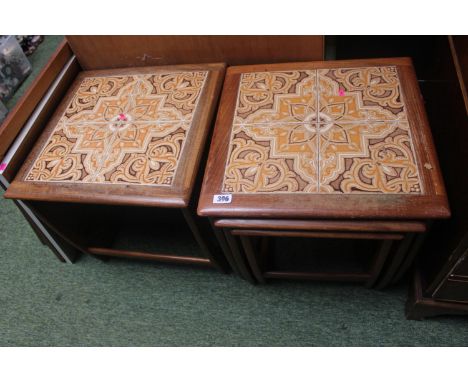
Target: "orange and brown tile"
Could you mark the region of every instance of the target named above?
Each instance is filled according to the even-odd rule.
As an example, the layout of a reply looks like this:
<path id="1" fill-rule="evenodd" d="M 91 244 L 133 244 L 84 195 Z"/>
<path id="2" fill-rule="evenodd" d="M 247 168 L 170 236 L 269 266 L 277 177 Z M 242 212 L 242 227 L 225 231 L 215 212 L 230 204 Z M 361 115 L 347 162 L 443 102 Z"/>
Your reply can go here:
<path id="1" fill-rule="evenodd" d="M 233 128 L 230 147 L 229 160 L 225 172 L 223 192 L 317 192 L 317 152 L 316 131 L 303 124 L 277 124 L 267 125 L 237 125 Z"/>
<path id="2" fill-rule="evenodd" d="M 84 78 L 63 115 L 58 122 L 46 144 L 26 176 L 27 181 L 100 183 L 121 183 L 149 185 L 171 185 L 174 177 L 188 131 L 191 127 L 193 116 L 204 85 L 207 72 L 177 72 L 169 73 L 112 77 L 94 77 Z"/>
<path id="3" fill-rule="evenodd" d="M 316 91 L 316 71 L 293 71 L 291 72 L 275 72 L 245 73 L 241 76 L 234 124 L 271 123 L 290 123 L 315 122 L 317 106 Z"/>
<path id="4" fill-rule="evenodd" d="M 341 121 L 384 120 L 407 119 L 400 88 L 396 66 L 383 67 L 354 68 L 346 69 L 318 69 L 319 95 L 319 113 L 326 116 L 331 120 Z"/>
<path id="5" fill-rule="evenodd" d="M 422 193 L 421 184 L 396 66 L 343 69 L 331 69 L 243 74 L 241 78 L 222 190 L 231 193 L 284 192 L 339 193 Z"/>
<path id="6" fill-rule="evenodd" d="M 391 122 L 384 122 L 366 122 L 338 123 L 331 125 L 324 125 L 320 127 L 319 142 L 319 176 L 320 192 L 360 193 L 365 192 L 396 193 L 420 193 L 420 184 L 409 132 L 408 122 L 395 121 Z"/>

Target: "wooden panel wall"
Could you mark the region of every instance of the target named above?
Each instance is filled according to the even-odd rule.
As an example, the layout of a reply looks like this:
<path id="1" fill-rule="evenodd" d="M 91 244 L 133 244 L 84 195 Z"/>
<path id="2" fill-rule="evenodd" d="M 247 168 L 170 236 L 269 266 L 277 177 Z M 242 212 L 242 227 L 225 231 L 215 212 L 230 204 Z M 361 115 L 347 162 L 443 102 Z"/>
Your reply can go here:
<path id="1" fill-rule="evenodd" d="M 84 70 L 139 66 L 182 64 L 191 64 L 215 62 L 224 62 L 229 65 L 255 64 L 285 62 L 322 60 L 324 55 L 324 36 L 67 36 L 68 41 Z"/>

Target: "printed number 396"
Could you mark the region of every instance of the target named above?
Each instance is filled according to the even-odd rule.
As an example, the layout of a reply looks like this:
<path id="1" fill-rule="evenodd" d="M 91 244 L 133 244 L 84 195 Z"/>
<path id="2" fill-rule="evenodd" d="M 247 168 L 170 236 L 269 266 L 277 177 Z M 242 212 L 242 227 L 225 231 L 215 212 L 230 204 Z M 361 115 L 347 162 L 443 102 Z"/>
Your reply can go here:
<path id="1" fill-rule="evenodd" d="M 217 195 L 214 195 L 213 198 L 213 203 L 217 204 L 222 203 L 231 203 L 232 199 L 232 195 L 230 194 L 221 194 Z"/>

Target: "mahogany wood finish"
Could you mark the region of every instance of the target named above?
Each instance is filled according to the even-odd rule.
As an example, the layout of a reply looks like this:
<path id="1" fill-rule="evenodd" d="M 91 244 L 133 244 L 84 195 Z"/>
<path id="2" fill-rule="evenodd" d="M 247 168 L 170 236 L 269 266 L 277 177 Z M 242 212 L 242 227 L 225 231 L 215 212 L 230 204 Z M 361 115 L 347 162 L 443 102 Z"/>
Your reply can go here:
<path id="1" fill-rule="evenodd" d="M 88 239 L 94 226 L 94 217 L 91 213 L 87 216 L 92 217 L 91 222 L 86 223 L 85 212 L 82 214 L 76 213 L 76 209 L 81 206 L 77 205 L 72 208 L 66 205 L 51 203 L 25 201 L 25 203 L 34 213 L 49 229 L 74 248 L 80 253 L 87 253 Z"/>
<path id="2" fill-rule="evenodd" d="M 391 239 L 383 240 L 381 245 L 368 273 L 364 273 L 312 272 L 301 272 L 279 271 L 263 270 L 255 250 L 250 237 L 252 232 L 248 232 L 244 234 L 240 231 L 233 230 L 231 234 L 239 236 L 250 267 L 257 281 L 263 284 L 267 278 L 286 278 L 309 280 L 349 281 L 366 281 L 366 286 L 371 287 L 379 275 L 393 243 Z M 265 234 L 258 230 L 254 236 L 261 236 Z M 292 233 L 278 236 L 283 236 L 294 237 Z M 335 237 L 340 239 L 340 236 Z"/>
<path id="3" fill-rule="evenodd" d="M 324 52 L 324 36 L 69 36 L 67 41 L 62 44 L 25 95 L 0 128 L 0 158 L 3 156 L 35 108 L 40 102 L 62 68 L 74 54 L 80 63 L 75 62 L 66 77 L 49 100 L 47 105 L 13 158 L 4 174 L 10 182 L 17 174 L 19 168 L 44 127 L 51 114 L 63 97 L 63 92 L 70 88 L 69 82 L 74 79 L 81 66 L 85 70 L 110 69 L 115 68 L 183 64 L 187 67 L 197 67 L 189 64 L 199 64 L 222 61 L 231 64 L 248 64 L 322 59 Z M 10 196 L 25 199 L 25 203 L 39 214 L 45 225 L 51 229 L 52 235 L 57 235 L 81 252 L 87 252 L 89 248 L 112 248 L 87 245 L 86 234 L 77 224 L 70 224 L 70 202 L 83 203 L 93 203 L 97 206 L 107 204 L 113 208 L 125 205 L 134 205 L 135 199 L 126 196 L 126 190 L 111 193 L 101 192 L 92 186 L 84 190 L 75 190 L 64 184 L 61 189 L 39 185 L 30 189 L 18 182 L 18 187 L 14 186 Z M 186 159 L 186 164 L 190 169 L 184 182 L 180 184 L 179 192 L 157 196 L 152 193 L 141 195 L 136 204 L 147 206 L 156 206 L 177 207 L 189 211 L 187 207 L 190 193 L 194 188 L 194 178 L 196 174 L 197 164 L 201 163 L 197 153 Z M 194 229 L 192 233 L 197 241 L 204 247 L 204 252 L 213 251 L 213 244 L 204 239 L 213 237 L 213 232 L 204 232 L 198 219 L 185 216 L 184 220 Z M 199 123 L 207 126 L 217 102 L 215 93 L 219 90 L 220 82 L 212 80 L 211 99 L 208 95 L 205 100 L 211 107 Z M 214 232 L 227 254 L 227 259 L 235 269 L 236 264 L 233 258 L 228 256 L 230 251 L 221 229 L 215 228 Z M 199 134 L 190 142 L 191 146 L 202 146 L 209 128 L 199 129 Z M 93 212 L 87 219 L 75 211 L 74 214 L 81 223 L 91 222 L 90 226 L 100 228 L 98 223 L 93 222 Z M 226 270 L 224 258 L 217 258 L 218 266 Z M 49 200 L 58 205 L 59 212 L 44 200 Z M 221 70 L 211 77 L 222 77 Z M 110 244 L 113 240 L 101 240 Z"/>
<path id="4" fill-rule="evenodd" d="M 192 127 L 186 137 L 185 149 L 179 159 L 177 177 L 171 186 L 159 187 L 141 187 L 130 185 L 119 185 L 41 182 L 25 181 L 26 174 L 45 143 L 84 77 L 99 75 L 95 71 L 79 73 L 72 85 L 70 83 L 77 71 L 76 62 L 70 65 L 70 70 L 47 105 L 43 114 L 35 122 L 29 134 L 20 147 L 11 168 L 11 175 L 17 175 L 4 196 L 23 200 L 47 226 L 53 232 L 81 252 L 99 256 L 110 256 L 185 263 L 192 263 L 214 267 L 223 272 L 228 271 L 229 265 L 218 250 L 216 241 L 207 239 L 207 233 L 203 232 L 202 223 L 189 206 L 191 198 L 198 193 L 193 191 L 199 166 L 204 150 L 204 143 L 208 135 L 224 73 L 224 64 L 183 65 L 175 67 L 155 67 L 139 68 L 138 73 L 177 71 L 204 71 L 208 73 L 206 77 L 197 110 L 192 120 Z M 145 207 L 176 207 L 180 212 L 181 223 L 186 226 L 206 257 L 201 258 L 118 248 L 112 247 L 116 232 L 110 232 L 117 217 L 130 225 L 129 216 L 134 213 L 130 210 L 122 210 L 124 205 Z M 65 89 L 69 89 L 67 94 L 53 115 L 38 141 L 34 139 L 46 123 L 48 110 L 53 109 L 54 103 Z M 105 70 L 106 75 L 124 75 L 136 71 L 129 69 Z M 93 231 L 98 231 L 110 227 L 101 238 L 97 238 Z M 34 148 L 25 161 L 23 156 L 34 143 Z M 112 209 L 110 213 L 101 214 L 106 204 Z M 16 168 L 21 162 L 23 167 L 17 172 Z M 118 216 L 120 207 L 122 216 Z M 138 212 L 135 217 L 138 223 Z"/>
<path id="5" fill-rule="evenodd" d="M 220 219 L 215 222 L 216 227 L 231 228 L 254 229 L 258 228 L 265 229 L 272 229 L 289 230 L 287 229 L 310 231 L 345 231 L 358 232 L 362 231 L 369 232 L 425 232 L 427 226 L 421 222 L 389 221 L 346 221 L 324 220 L 285 220 L 271 219 L 267 220 L 255 219 Z"/>
<path id="6" fill-rule="evenodd" d="M 132 258 L 144 260 L 153 260 L 161 262 L 166 262 L 182 264 L 198 264 L 206 266 L 213 266 L 213 263 L 209 259 L 200 257 L 190 257 L 180 256 L 169 254 L 155 254 L 146 252 L 132 251 L 114 249 L 104 248 L 98 248 L 91 247 L 87 248 L 87 252 L 97 255 L 104 256 L 121 257 L 128 258 Z"/>
<path id="7" fill-rule="evenodd" d="M 232 229 L 231 234 L 238 236 L 267 236 L 290 237 L 319 238 L 353 239 L 376 240 L 401 240 L 405 237 L 401 234 L 381 233 L 353 233 L 331 232 L 314 232 L 292 231 L 278 231 L 258 230 Z"/>
<path id="8" fill-rule="evenodd" d="M 263 283 L 265 282 L 263 272 L 260 267 L 258 263 L 256 258 L 256 254 L 251 242 L 250 238 L 246 235 L 239 235 L 242 246 L 249 264 L 252 271 L 254 275 L 258 282 Z M 236 234 L 233 232 L 231 233 L 234 235 Z M 257 233 L 256 236 L 260 236 Z"/>
<path id="9" fill-rule="evenodd" d="M 390 239 L 386 239 L 381 242 L 381 245 L 376 256 L 375 256 L 369 272 L 370 276 L 368 281 L 365 283 L 366 287 L 373 287 L 381 272 L 387 258 L 391 251 L 393 244 L 394 246 L 394 241 Z"/>
<path id="10" fill-rule="evenodd" d="M 388 59 L 351 60 L 263 65 L 251 65 L 228 68 L 226 75 L 204 179 L 198 210 L 200 216 L 221 217 L 302 219 L 422 219 L 445 218 L 450 216 L 446 195 L 431 134 L 411 60 L 406 58 L 392 58 Z M 413 138 L 421 176 L 425 191 L 424 195 L 398 194 L 389 195 L 349 194 L 333 194 L 313 193 L 284 195 L 276 194 L 236 194 L 231 204 L 213 204 L 213 196 L 221 193 L 225 166 L 228 155 L 230 133 L 235 110 L 240 77 L 242 73 L 289 70 L 374 66 L 393 65 L 398 68 L 407 107 L 407 113 L 410 125 L 415 126 Z M 303 208 L 308 205 L 315 208 Z"/>
<path id="11" fill-rule="evenodd" d="M 410 246 L 409 250 L 396 273 L 394 275 L 390 283 L 396 283 L 400 281 L 413 264 L 427 236 L 427 232 L 422 234 L 417 234 L 414 239 Z"/>
<path id="12" fill-rule="evenodd" d="M 67 36 L 67 39 L 83 68 L 87 70 L 142 66 L 187 64 L 217 62 L 224 62 L 229 65 L 236 65 L 300 61 L 321 60 L 324 56 L 324 36 L 319 36 Z"/>
<path id="13" fill-rule="evenodd" d="M 14 200 L 13 202 L 24 217 L 33 230 L 36 236 L 43 245 L 47 245 L 61 262 L 65 262 L 65 260 L 53 247 L 50 242 L 44 234 L 32 220 L 31 218 L 26 212 L 19 202 L 19 201 Z M 0 182 L 0 187 L 3 191 L 7 190 L 4 184 Z"/>
<path id="14" fill-rule="evenodd" d="M 231 268 L 236 274 L 241 275 L 241 273 L 235 259 L 233 255 L 230 247 L 224 234 L 223 230 L 219 228 L 214 225 L 211 219 L 210 218 L 210 223 L 211 227 L 220 246 Z"/>
<path id="15" fill-rule="evenodd" d="M 309 272 L 305 273 L 297 272 L 290 272 L 268 271 L 262 274 L 265 279 L 286 279 L 301 280 L 324 281 L 331 281 L 354 282 L 366 282 L 370 279 L 370 275 L 365 273 L 327 273 L 319 272 L 315 273 Z"/>
<path id="16" fill-rule="evenodd" d="M 229 246 L 230 252 L 235 260 L 239 274 L 243 278 L 253 284 L 256 282 L 253 274 L 252 276 L 253 270 L 248 268 L 245 258 L 245 253 L 241 249 L 240 244 L 237 238 L 231 234 L 230 229 L 224 229 L 224 234 L 227 242 Z"/>
<path id="17" fill-rule="evenodd" d="M 268 277 L 292 277 L 293 272 L 274 271 L 264 267 L 263 255 L 252 243 L 252 238 L 276 237 L 295 237 L 382 240 L 382 244 L 373 257 L 369 274 L 347 275 L 350 279 L 366 281 L 366 285 L 383 288 L 393 281 L 403 265 L 408 266 L 407 257 L 411 251 L 414 236 L 425 232 L 428 220 L 449 217 L 450 213 L 444 186 L 424 106 L 411 59 L 404 58 L 349 60 L 229 67 L 227 71 L 198 207 L 198 215 L 211 217 L 217 226 L 224 229 L 234 257 L 238 264 L 247 263 L 256 280 L 263 283 Z M 375 193 L 279 192 L 233 192 L 231 203 L 213 203 L 213 196 L 226 193 L 223 188 L 226 165 L 230 148 L 230 136 L 236 109 L 241 75 L 245 73 L 342 68 L 358 68 L 367 66 L 393 66 L 397 68 L 402 93 L 405 101 L 406 113 L 411 130 L 416 160 L 424 192 L 420 194 L 402 193 L 383 194 Z M 239 251 L 235 237 L 239 237 L 243 251 Z M 306 277 L 308 273 L 298 271 L 300 275 Z M 327 278 L 315 275 L 311 278 Z M 338 279 L 347 279 L 339 275 Z"/>
<path id="18" fill-rule="evenodd" d="M 5 194 L 5 198 L 29 200 L 108 204 L 159 206 L 183 208 L 187 207 L 192 191 L 205 142 L 216 105 L 216 100 L 220 89 L 224 71 L 224 64 L 206 64 L 202 65 L 184 65 L 141 68 L 137 74 L 164 72 L 169 70 L 173 72 L 183 71 L 206 70 L 210 73 L 199 105 L 202 111 L 196 114 L 192 123 L 196 128 L 190 130 L 185 143 L 185 154 L 180 158 L 178 166 L 179 171 L 171 187 L 163 186 L 142 187 L 138 185 L 112 185 L 112 193 L 106 186 L 93 184 L 83 184 L 77 183 L 71 184 L 63 183 L 58 186 L 49 182 L 38 182 L 24 181 L 25 176 L 44 146 L 84 78 L 104 74 L 100 71 L 86 71 L 80 73 L 61 104 L 57 109 L 31 153 L 27 158 L 17 176 Z M 124 75 L 129 73 L 130 69 L 115 69 L 106 71 L 104 75 Z"/>
<path id="19" fill-rule="evenodd" d="M 415 234 L 413 233 L 408 233 L 402 241 L 397 243 L 398 249 L 397 247 L 393 256 L 393 260 L 389 266 L 386 273 L 381 278 L 376 288 L 379 289 L 383 288 L 389 284 L 392 280 L 402 263 L 408 255 L 410 247 L 414 240 Z"/>
<path id="20" fill-rule="evenodd" d="M 255 237 L 265 238 L 272 237 L 290 237 L 342 239 L 365 240 L 380 240 L 381 244 L 374 255 L 370 269 L 365 279 L 367 288 L 375 285 L 380 276 L 381 279 L 376 287 L 380 289 L 384 288 L 389 285 L 397 270 L 402 260 L 407 253 L 409 245 L 413 242 L 414 233 L 402 233 L 346 232 L 335 232 L 321 231 L 317 232 L 270 230 L 260 229 L 255 230 L 251 229 L 226 229 L 226 232 L 234 237 L 239 237 L 249 266 L 257 281 L 263 284 L 268 277 L 264 276 L 273 272 L 261 266 L 264 261 L 260 258 L 265 255 L 255 250 L 250 238 Z M 331 276 L 328 280 L 357 281 L 361 281 L 361 277 L 355 277 L 350 273 L 343 273 L 336 277 L 331 273 L 326 273 Z M 294 278 L 314 279 L 321 280 L 327 279 L 324 275 L 318 276 L 319 272 L 299 272 L 302 276 L 295 276 Z M 390 263 L 389 268 L 382 276 L 381 272 L 387 260 Z M 243 257 L 239 252 L 235 252 L 235 256 L 239 262 L 243 262 Z M 232 221 L 226 219 L 222 225 L 232 226 L 234 225 Z M 282 272 L 275 271 L 274 274 L 282 274 Z M 285 272 L 289 275 L 294 272 Z M 335 226 L 337 222 L 332 222 Z"/>
<path id="21" fill-rule="evenodd" d="M 31 149 L 61 97 L 60 93 L 71 86 L 67 83 L 74 79 L 81 66 L 84 70 L 88 70 L 185 64 L 187 68 L 196 66 L 186 64 L 199 64 L 222 61 L 231 64 L 246 64 L 324 59 L 324 36 L 69 36 L 67 41 L 63 43 L 0 128 L 0 159 L 4 156 L 6 151 L 25 124 L 28 118 L 39 103 L 66 63 L 73 55 L 77 55 L 78 63 L 73 63 L 72 68 L 55 93 L 21 145 L 4 174 L 10 182 L 15 177 L 27 154 Z M 88 196 L 84 198 L 80 190 L 72 190 L 65 184 L 60 191 L 53 187 L 24 187 L 18 181 L 18 187 L 14 187 L 9 196 L 26 199 L 26 204 L 41 215 L 41 219 L 47 227 L 51 228 L 51 235 L 58 236 L 82 252 L 87 252 L 87 248 L 107 248 L 96 246 L 86 246 L 86 235 L 77 224 L 72 223 L 68 214 L 70 204 L 65 202 L 106 204 L 111 206 L 135 203 L 131 201 L 131 193 L 123 189 L 118 193 L 102 193 L 92 187 L 86 190 Z M 194 179 L 199 158 L 197 153 L 186 160 L 189 170 L 185 180 L 180 185 L 178 195 L 140 195 L 136 204 L 148 206 L 158 206 L 175 207 L 186 209 L 191 192 L 194 187 Z M 212 109 L 202 117 L 207 119 L 198 123 L 208 125 L 211 115 L 217 103 L 216 93 L 220 85 L 219 81 L 213 81 L 215 89 L 210 89 L 214 95 L 208 101 Z M 235 269 L 235 260 L 228 256 L 230 251 L 221 229 L 215 228 L 215 233 L 227 254 L 227 258 Z M 189 218 L 188 224 L 197 228 L 192 232 L 197 241 L 213 234 L 204 232 L 197 218 L 195 226 Z M 192 146 L 202 146 L 209 128 L 204 128 L 202 132 L 190 142 Z M 66 206 L 62 212 L 56 211 L 43 200 L 50 200 L 57 204 Z M 224 259 L 217 258 L 218 265 L 225 269 Z M 207 244 L 213 252 L 212 243 Z"/>
<path id="22" fill-rule="evenodd" d="M 196 241 L 206 256 L 209 260 L 209 262 L 221 271 L 226 272 L 228 268 L 228 265 L 223 257 L 221 256 L 218 258 L 212 254 L 214 250 L 210 250 L 210 245 L 209 243 L 202 234 L 198 223 L 197 225 L 196 219 L 199 219 L 193 212 L 190 208 L 183 208 L 182 211 L 183 216 L 193 235 Z"/>

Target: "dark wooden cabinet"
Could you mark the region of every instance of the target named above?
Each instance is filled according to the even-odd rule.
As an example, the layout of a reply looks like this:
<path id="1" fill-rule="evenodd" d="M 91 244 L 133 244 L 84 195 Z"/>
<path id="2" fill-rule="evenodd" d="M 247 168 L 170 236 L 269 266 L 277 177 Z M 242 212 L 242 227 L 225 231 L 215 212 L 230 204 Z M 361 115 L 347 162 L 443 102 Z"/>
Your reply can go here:
<path id="1" fill-rule="evenodd" d="M 434 223 L 419 253 L 407 307 L 407 318 L 417 319 L 442 314 L 468 314 L 468 262 L 467 258 L 468 236 L 468 99 L 465 85 L 468 78 L 468 36 L 335 36 L 327 39 L 327 52 L 335 52 L 335 55 L 328 58 L 351 59 L 366 57 L 410 56 L 413 60 L 440 162 L 452 214 L 450 219 Z M 402 268 L 395 278 L 399 280 L 404 274 L 405 268 Z"/>
<path id="2" fill-rule="evenodd" d="M 443 314 L 468 314 L 468 172 L 466 168 L 468 161 L 468 102 L 465 83 L 468 71 L 468 36 L 454 36 L 447 39 L 444 44 L 440 44 L 438 55 L 440 63 L 434 79 L 423 84 L 427 107 L 442 167 L 452 212 L 451 219 L 435 224 L 419 256 L 414 279 L 407 306 L 407 318 L 416 319 Z"/>

